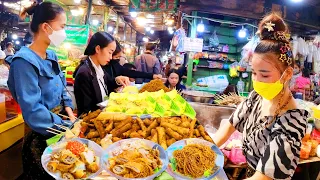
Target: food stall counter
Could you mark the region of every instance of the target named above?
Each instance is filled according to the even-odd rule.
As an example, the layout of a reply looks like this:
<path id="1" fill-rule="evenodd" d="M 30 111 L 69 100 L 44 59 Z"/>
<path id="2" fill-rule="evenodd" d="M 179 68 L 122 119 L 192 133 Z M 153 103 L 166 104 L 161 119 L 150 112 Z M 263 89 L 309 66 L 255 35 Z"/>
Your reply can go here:
<path id="1" fill-rule="evenodd" d="M 23 138 L 24 134 L 24 121 L 22 116 L 21 114 L 17 117 L 11 120 L 4 122 L 0 124 L 0 137 L 1 141 L 0 146 L 0 152 L 8 148 L 22 138 Z"/>

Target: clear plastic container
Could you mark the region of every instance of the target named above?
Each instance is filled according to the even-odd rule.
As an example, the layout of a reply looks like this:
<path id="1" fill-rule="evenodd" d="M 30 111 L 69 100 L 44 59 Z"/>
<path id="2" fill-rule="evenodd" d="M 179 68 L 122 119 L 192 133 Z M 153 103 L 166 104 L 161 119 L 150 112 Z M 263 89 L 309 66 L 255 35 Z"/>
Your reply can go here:
<path id="1" fill-rule="evenodd" d="M 176 150 L 182 149 L 185 146 L 191 144 L 203 144 L 209 146 L 215 152 L 217 156 L 215 161 L 215 165 L 219 167 L 221 167 L 220 168 L 208 177 L 204 177 L 198 178 L 197 179 L 185 176 L 177 172 L 172 169 L 172 165 L 169 161 L 169 167 L 168 165 L 167 171 L 170 175 L 176 179 L 182 179 L 189 180 L 187 179 L 200 180 L 210 180 L 212 179 L 219 174 L 219 171 L 223 168 L 224 162 L 224 156 L 220 149 L 215 145 L 212 143 L 201 139 L 195 138 L 189 138 L 191 139 L 186 139 L 178 141 L 173 144 L 169 147 L 168 147 L 167 151 L 169 159 L 170 161 L 173 157 L 173 152 Z"/>
<path id="2" fill-rule="evenodd" d="M 136 138 L 132 138 L 130 139 L 126 139 L 118 141 L 109 146 L 104 152 L 103 158 L 105 169 L 109 174 L 118 179 L 123 180 L 151 180 L 157 177 L 164 171 L 165 171 L 168 165 L 168 156 L 166 152 L 160 145 L 148 140 Z M 111 158 L 121 153 L 124 149 L 129 150 L 127 149 L 140 147 L 142 146 L 144 147 L 148 147 L 152 149 L 158 149 L 160 153 L 160 159 L 162 163 L 162 166 L 160 170 L 156 173 L 150 176 L 143 178 L 125 178 L 121 176 L 119 176 L 115 174 L 111 171 L 109 169 L 110 164 L 109 163 L 109 158 Z"/>
<path id="3" fill-rule="evenodd" d="M 90 149 L 94 151 L 95 156 L 99 157 L 100 159 L 99 170 L 95 173 L 94 173 L 84 179 L 91 179 L 97 176 L 102 172 L 103 168 L 103 158 L 102 160 L 103 151 L 102 147 L 97 144 L 94 142 L 86 139 L 80 138 L 75 138 L 73 139 L 66 139 L 50 146 L 46 148 L 41 157 L 41 160 L 42 166 L 48 174 L 50 174 L 53 178 L 58 179 L 62 179 L 59 173 L 53 173 L 49 171 L 48 172 L 47 165 L 51 158 L 51 156 L 53 153 L 65 148 L 67 142 L 72 141 L 78 141 L 84 144 Z"/>
<path id="4" fill-rule="evenodd" d="M 6 112 L 5 101 L 6 103 L 5 98 L 5 94 L 0 94 L 0 123 L 4 122 L 6 119 Z"/>

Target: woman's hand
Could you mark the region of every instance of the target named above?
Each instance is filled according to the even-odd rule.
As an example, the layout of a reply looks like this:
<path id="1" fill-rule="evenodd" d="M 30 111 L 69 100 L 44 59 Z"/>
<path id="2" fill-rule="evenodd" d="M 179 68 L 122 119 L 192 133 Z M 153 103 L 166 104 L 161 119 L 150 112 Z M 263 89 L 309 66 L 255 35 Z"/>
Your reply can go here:
<path id="1" fill-rule="evenodd" d="M 65 107 L 65 110 L 67 113 L 70 121 L 73 122 L 77 119 L 74 115 L 73 110 L 69 107 Z"/>
<path id="2" fill-rule="evenodd" d="M 128 77 L 124 76 L 119 76 L 115 78 L 116 83 L 119 85 L 121 85 L 125 87 L 125 86 L 129 86 L 130 85 L 130 81 Z"/>
<path id="3" fill-rule="evenodd" d="M 162 79 L 162 75 L 160 74 L 154 74 L 153 77 L 153 79 Z"/>

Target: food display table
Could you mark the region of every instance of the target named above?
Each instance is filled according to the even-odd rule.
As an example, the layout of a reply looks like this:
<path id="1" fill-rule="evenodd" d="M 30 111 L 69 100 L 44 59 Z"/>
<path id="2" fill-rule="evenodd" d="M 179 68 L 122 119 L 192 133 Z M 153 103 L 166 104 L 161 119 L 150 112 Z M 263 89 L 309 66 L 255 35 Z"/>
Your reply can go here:
<path id="1" fill-rule="evenodd" d="M 0 146 L 0 152 L 8 148 L 19 140 L 24 137 L 24 121 L 22 115 L 20 114 L 19 116 L 13 119 L 0 124 L 0 137 L 1 141 Z"/>

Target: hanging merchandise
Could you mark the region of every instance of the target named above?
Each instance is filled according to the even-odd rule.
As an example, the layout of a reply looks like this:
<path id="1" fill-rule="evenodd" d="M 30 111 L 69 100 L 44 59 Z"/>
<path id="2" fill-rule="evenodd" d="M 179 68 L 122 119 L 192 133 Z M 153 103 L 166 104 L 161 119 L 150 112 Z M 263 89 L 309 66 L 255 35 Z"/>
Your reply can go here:
<path id="1" fill-rule="evenodd" d="M 260 40 L 259 36 L 257 35 L 256 35 L 242 48 L 241 56 L 241 58 L 242 56 L 241 61 L 246 61 L 248 62 L 254 51 Z"/>
<path id="2" fill-rule="evenodd" d="M 209 43 L 210 47 L 218 47 L 219 45 L 219 41 L 218 37 L 216 33 L 216 32 L 215 30 L 209 39 Z"/>
<path id="3" fill-rule="evenodd" d="M 223 52 L 228 53 L 229 51 L 229 47 L 230 46 L 227 45 L 223 46 L 222 51 Z"/>
<path id="4" fill-rule="evenodd" d="M 291 43 L 292 43 L 292 49 L 293 57 L 295 60 L 298 53 L 298 41 L 297 36 L 292 36 L 292 40 L 293 39 Z"/>
<path id="5" fill-rule="evenodd" d="M 180 53 L 184 52 L 183 41 L 186 36 L 186 33 L 184 29 L 183 28 L 179 28 L 177 31 L 176 30 L 172 39 L 170 47 L 170 51 L 168 52 L 175 51 L 180 52 Z"/>
<path id="6" fill-rule="evenodd" d="M 230 77 L 234 78 L 239 76 L 237 69 L 238 63 L 237 62 L 232 64 L 229 66 L 229 73 Z"/>
<path id="7" fill-rule="evenodd" d="M 318 48 L 320 48 L 320 34 L 316 35 L 315 40 L 314 38 L 313 44 Z"/>
<path id="8" fill-rule="evenodd" d="M 298 53 L 304 56 L 306 56 L 308 53 L 308 48 L 306 42 L 301 38 L 302 37 L 298 38 Z"/>

